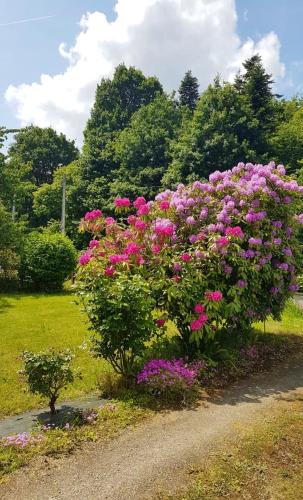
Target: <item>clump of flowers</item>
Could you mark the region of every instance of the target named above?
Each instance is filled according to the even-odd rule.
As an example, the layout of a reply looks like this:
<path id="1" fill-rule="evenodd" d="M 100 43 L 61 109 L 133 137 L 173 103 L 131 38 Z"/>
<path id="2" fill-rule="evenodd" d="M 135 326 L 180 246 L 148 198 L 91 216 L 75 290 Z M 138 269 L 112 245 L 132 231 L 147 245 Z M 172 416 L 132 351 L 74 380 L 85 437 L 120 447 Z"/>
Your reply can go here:
<path id="1" fill-rule="evenodd" d="M 198 384 L 198 377 L 204 366 L 203 362 L 187 363 L 182 359 L 175 359 L 171 360 L 161 359 L 153 359 L 145 364 L 142 370 L 137 376 L 137 384 L 142 384 L 153 394 L 157 396 L 161 396 L 185 399 L 187 396 L 192 395 L 197 392 Z"/>
<path id="2" fill-rule="evenodd" d="M 44 437 L 42 434 L 32 434 L 28 432 L 22 432 L 24 433 L 20 433 L 13 435 L 7 436 L 3 438 L 2 439 L 2 445 L 6 447 L 10 447 L 23 448 L 35 445 L 40 442 L 43 441 Z"/>

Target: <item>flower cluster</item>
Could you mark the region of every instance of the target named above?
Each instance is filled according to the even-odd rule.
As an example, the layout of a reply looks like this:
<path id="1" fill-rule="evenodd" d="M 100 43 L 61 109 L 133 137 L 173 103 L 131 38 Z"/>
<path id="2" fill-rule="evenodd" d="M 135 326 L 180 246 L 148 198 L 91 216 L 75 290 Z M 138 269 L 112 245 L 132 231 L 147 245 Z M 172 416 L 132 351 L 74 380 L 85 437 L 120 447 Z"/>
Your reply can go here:
<path id="1" fill-rule="evenodd" d="M 174 393 L 178 392 L 183 395 L 186 391 L 192 390 L 197 381 L 197 378 L 204 366 L 203 361 L 189 364 L 182 359 L 175 359 L 171 360 L 161 359 L 153 359 L 145 364 L 141 372 L 137 376 L 137 384 L 144 384 L 154 395 L 161 395 L 169 392 Z"/>
<path id="2" fill-rule="evenodd" d="M 33 434 L 26 432 L 22 432 L 24 433 L 19 433 L 15 435 L 11 435 L 3 438 L 2 441 L 3 446 L 11 446 L 19 448 L 23 448 L 36 444 L 40 442 L 45 438 L 42 434 Z"/>

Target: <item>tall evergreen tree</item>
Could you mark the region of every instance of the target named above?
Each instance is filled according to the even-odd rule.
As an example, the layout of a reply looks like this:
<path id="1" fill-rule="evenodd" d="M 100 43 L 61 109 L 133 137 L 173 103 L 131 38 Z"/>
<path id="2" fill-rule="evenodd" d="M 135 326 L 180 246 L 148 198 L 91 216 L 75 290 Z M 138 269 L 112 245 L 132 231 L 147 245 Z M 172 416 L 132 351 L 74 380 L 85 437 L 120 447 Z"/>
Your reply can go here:
<path id="1" fill-rule="evenodd" d="M 269 142 L 270 136 L 275 130 L 277 126 L 278 116 L 278 109 L 276 105 L 276 97 L 281 97 L 274 93 L 272 89 L 273 83 L 272 76 L 266 72 L 262 64 L 261 55 L 257 54 L 246 60 L 243 64 L 245 71 L 244 75 L 238 74 L 234 84 L 238 92 L 246 98 L 252 110 L 254 118 L 258 120 L 258 127 L 254 136 L 248 137 L 248 139 L 253 145 L 255 150 L 259 156 L 258 161 L 267 160 L 266 155 L 269 149 Z"/>
<path id="2" fill-rule="evenodd" d="M 179 90 L 179 100 L 180 104 L 189 108 L 192 112 L 196 108 L 197 102 L 199 98 L 199 86 L 198 79 L 192 75 L 192 71 L 187 71 L 180 85 Z"/>

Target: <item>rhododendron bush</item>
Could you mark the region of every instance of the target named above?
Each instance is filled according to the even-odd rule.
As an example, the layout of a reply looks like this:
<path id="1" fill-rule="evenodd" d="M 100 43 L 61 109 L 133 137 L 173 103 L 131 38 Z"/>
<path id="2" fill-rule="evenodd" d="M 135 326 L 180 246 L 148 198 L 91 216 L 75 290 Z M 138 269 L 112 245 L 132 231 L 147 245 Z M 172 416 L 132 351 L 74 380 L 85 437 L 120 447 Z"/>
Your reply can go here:
<path id="1" fill-rule="evenodd" d="M 148 325 L 154 309 L 163 313 L 154 323 L 159 334 L 165 330 L 165 322 L 169 319 L 176 323 L 185 352 L 193 348 L 202 349 L 205 344 L 220 339 L 222 335 L 243 334 L 254 320 L 266 320 L 269 315 L 279 319 L 286 300 L 297 289 L 296 276 L 300 252 L 297 236 L 299 225 L 303 223 L 303 214 L 299 214 L 302 188 L 286 174 L 283 166 L 274 164 L 258 165 L 240 163 L 229 171 L 211 173 L 208 183 L 197 181 L 188 186 L 179 185 L 175 192 L 168 190 L 158 194 L 153 202 L 140 197 L 133 201 L 119 197 L 115 201 L 116 218 L 104 216 L 100 210 L 87 213 L 81 223 L 81 229 L 92 233 L 92 239 L 87 250 L 80 256 L 78 276 L 81 293 L 85 298 L 92 325 L 102 337 L 105 326 L 110 329 L 106 296 L 111 297 L 113 330 L 116 312 L 121 315 L 120 297 L 115 301 L 113 291 L 121 281 L 139 279 L 147 284 L 138 291 L 138 308 L 136 318 L 140 321 L 140 307 L 145 304 L 143 320 L 148 316 Z M 125 308 L 136 308 L 134 293 L 122 298 Z M 126 351 L 133 356 L 142 353 L 143 342 L 137 350 L 129 341 Z M 151 327 L 144 337 L 144 342 L 155 333 Z M 127 335 L 127 317 L 126 324 L 121 336 Z M 98 297 L 102 287 L 102 302 Z M 145 307 L 151 308 L 148 315 Z M 113 333 L 119 337 L 119 330 Z"/>

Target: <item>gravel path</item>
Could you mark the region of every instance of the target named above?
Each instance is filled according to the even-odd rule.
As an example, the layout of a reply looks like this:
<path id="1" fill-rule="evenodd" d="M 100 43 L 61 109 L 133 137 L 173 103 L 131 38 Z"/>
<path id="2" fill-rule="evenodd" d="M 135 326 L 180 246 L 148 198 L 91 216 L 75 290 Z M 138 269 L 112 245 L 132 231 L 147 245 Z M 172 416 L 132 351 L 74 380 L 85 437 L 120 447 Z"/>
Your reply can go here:
<path id="1" fill-rule="evenodd" d="M 157 498 L 160 491 L 178 491 L 178 487 L 186 482 L 192 470 L 218 449 L 228 439 L 236 439 L 238 430 L 271 414 L 273 410 L 291 404 L 290 401 L 303 397 L 303 353 L 298 355 L 267 374 L 257 375 L 234 385 L 216 397 L 204 401 L 194 410 L 175 411 L 160 415 L 132 430 L 124 431 L 120 436 L 104 445 L 90 444 L 85 446 L 70 457 L 54 460 L 47 459 L 45 463 L 19 471 L 9 483 L 0 486 L 0 496 L 2 500 L 91 499 L 138 500 Z"/>

